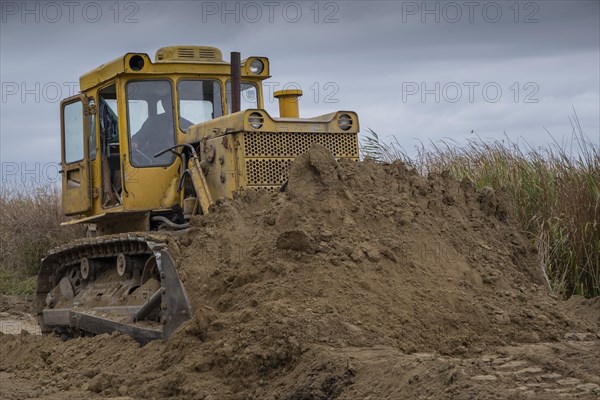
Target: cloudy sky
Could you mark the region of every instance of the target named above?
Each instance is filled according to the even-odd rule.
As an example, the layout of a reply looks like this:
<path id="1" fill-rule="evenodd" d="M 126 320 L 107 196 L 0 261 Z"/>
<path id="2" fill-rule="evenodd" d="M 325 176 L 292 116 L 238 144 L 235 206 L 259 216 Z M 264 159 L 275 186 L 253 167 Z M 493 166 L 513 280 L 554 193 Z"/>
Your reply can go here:
<path id="1" fill-rule="evenodd" d="M 59 100 L 76 92 L 79 75 L 126 52 L 145 52 L 152 56 L 159 47 L 178 44 L 218 46 L 227 58 L 230 51 L 240 51 L 243 57 L 257 55 L 270 57 L 272 78 L 267 81 L 271 91 L 295 85 L 304 91 L 300 104 L 301 116 L 313 116 L 341 109 L 353 110 L 359 113 L 362 132 L 369 127 L 384 137 L 394 136 L 409 150 L 419 143 L 445 138 L 463 142 L 473 136 L 472 130 L 484 138 L 522 140 L 539 147 L 553 141 L 547 131 L 558 141 L 572 137 L 569 119 L 575 108 L 584 131 L 593 142 L 599 144 L 600 74 L 600 14 L 598 1 L 415 1 L 280 1 L 226 2 L 218 1 L 30 2 L 2 0 L 0 31 L 0 78 L 2 85 L 0 125 L 3 182 L 15 174 L 19 180 L 33 171 L 51 176 L 53 169 L 43 171 L 44 165 L 59 160 Z M 277 104 L 271 100 L 266 102 L 267 111 L 277 116 Z"/>

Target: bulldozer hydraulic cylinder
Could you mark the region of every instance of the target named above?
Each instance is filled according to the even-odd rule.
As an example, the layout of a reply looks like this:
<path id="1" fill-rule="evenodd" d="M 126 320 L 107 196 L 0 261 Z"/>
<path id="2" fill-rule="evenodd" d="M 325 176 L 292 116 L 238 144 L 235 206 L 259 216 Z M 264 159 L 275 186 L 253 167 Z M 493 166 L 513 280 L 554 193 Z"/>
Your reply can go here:
<path id="1" fill-rule="evenodd" d="M 164 290 L 163 288 L 159 288 L 134 314 L 134 322 L 142 320 L 146 318 L 154 309 L 160 305 L 162 297 Z"/>

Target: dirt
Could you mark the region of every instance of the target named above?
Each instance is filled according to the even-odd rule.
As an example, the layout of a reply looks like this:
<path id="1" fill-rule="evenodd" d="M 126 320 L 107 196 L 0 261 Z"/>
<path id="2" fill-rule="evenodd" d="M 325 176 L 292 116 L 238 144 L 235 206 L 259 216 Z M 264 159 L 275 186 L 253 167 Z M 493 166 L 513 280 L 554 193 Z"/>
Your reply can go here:
<path id="1" fill-rule="evenodd" d="M 41 330 L 38 325 L 37 321 L 33 314 L 34 307 L 33 303 L 33 299 L 27 296 L 12 296 L 0 295 L 0 332 L 4 334 L 19 334 L 23 331 L 33 334 L 41 335 Z"/>
<path id="2" fill-rule="evenodd" d="M 488 188 L 478 191 L 469 181 L 457 182 L 445 174 L 422 177 L 399 162 L 386 166 L 370 162 L 336 162 L 324 148 L 317 146 L 294 162 L 285 193 L 244 191 L 233 199 L 220 201 L 208 215 L 194 218 L 189 234 L 171 240 L 170 247 L 193 307 L 194 317 L 166 342 L 153 342 L 143 347 L 124 335 L 105 335 L 62 341 L 56 336 L 38 336 L 27 333 L 0 336 L 0 393 L 2 398 L 160 398 L 309 400 L 430 398 L 461 399 L 533 398 L 548 399 L 568 397 L 597 399 L 600 395 L 600 302 L 575 297 L 565 303 L 550 293 L 534 249 L 511 216 L 507 197 Z"/>
<path id="3" fill-rule="evenodd" d="M 595 323 L 600 327 L 600 297 L 596 297 L 591 299 L 586 299 L 580 296 L 573 296 L 565 302 L 566 308 L 574 315 L 586 320 L 591 321 Z"/>

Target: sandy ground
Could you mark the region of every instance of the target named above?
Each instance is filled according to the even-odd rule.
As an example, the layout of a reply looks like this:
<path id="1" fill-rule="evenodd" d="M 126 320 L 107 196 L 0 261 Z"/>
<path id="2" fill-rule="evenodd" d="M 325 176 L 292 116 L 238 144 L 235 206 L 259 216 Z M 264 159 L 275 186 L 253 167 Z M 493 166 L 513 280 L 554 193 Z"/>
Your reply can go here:
<path id="1" fill-rule="evenodd" d="M 501 399 L 560 399 L 565 398 L 600 399 L 600 335 L 593 333 L 570 333 L 554 342 L 544 342 L 491 348 L 477 355 L 462 357 L 450 357 L 435 353 L 421 353 L 405 354 L 388 346 L 332 348 L 323 345 L 308 349 L 306 357 L 312 360 L 309 364 L 292 372 L 288 379 L 295 380 L 292 399 L 313 399 L 312 394 L 326 387 L 324 398 L 355 399 L 445 398 L 452 399 L 496 398 Z M 57 362 L 49 362 L 51 353 L 68 349 L 74 341 L 64 342 L 50 336 L 45 342 L 26 332 L 36 332 L 36 327 L 26 309 L 0 313 L 0 326 L 6 335 L 0 336 L 3 357 L 12 357 L 15 351 L 26 351 L 27 357 L 34 358 L 25 364 L 0 363 L 0 396 L 6 399 L 81 399 L 94 398 L 123 399 L 148 398 L 148 393 L 136 393 L 135 387 L 129 386 L 126 379 L 118 379 L 117 374 L 102 372 L 113 368 L 99 366 L 90 373 L 88 369 L 80 370 L 63 358 Z M 138 347 L 128 340 L 118 340 L 117 349 L 112 349 L 111 354 L 118 356 L 118 346 Z M 94 344 L 102 343 L 106 347 L 116 338 L 103 334 Z M 211 395 L 196 395 L 188 398 L 220 399 L 219 393 Z M 260 398 L 279 398 L 276 393 L 262 393 Z M 43 351 L 45 343 L 52 345 Z"/>
<path id="2" fill-rule="evenodd" d="M 0 332 L 6 334 L 17 335 L 24 331 L 34 335 L 41 335 L 41 331 L 39 327 L 36 319 L 33 315 L 33 304 L 31 299 L 23 296 L 8 296 L 0 295 Z"/>
<path id="3" fill-rule="evenodd" d="M 598 399 L 600 395 L 600 299 L 571 298 L 567 303 L 550 294 L 534 249 L 507 211 L 510 206 L 504 195 L 487 189 L 478 192 L 470 182 L 455 182 L 445 174 L 422 177 L 399 163 L 380 165 L 373 163 L 337 163 L 324 148 L 316 147 L 293 163 L 287 192 L 275 194 L 248 192 L 215 206 L 210 214 L 193 219 L 190 233 L 168 241 L 195 315 L 166 342 L 154 342 L 142 347 L 129 337 L 113 334 L 62 341 L 58 336 L 37 336 L 29 302 L 13 298 L 0 298 L 0 326 L 5 334 L 0 336 L 0 397 L 10 399 L 47 398 L 134 398 L 318 400 L 341 399 Z"/>

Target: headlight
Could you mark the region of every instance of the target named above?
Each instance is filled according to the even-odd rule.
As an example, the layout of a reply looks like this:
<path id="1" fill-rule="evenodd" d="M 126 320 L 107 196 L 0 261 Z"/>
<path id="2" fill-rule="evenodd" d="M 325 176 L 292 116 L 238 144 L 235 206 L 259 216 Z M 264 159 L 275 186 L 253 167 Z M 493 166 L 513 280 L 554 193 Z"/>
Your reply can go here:
<path id="1" fill-rule="evenodd" d="M 144 67 L 144 58 L 139 55 L 133 55 L 129 60 L 129 67 L 134 71 L 139 71 L 143 69 Z"/>
<path id="2" fill-rule="evenodd" d="M 249 115 L 248 121 L 250 126 L 254 129 L 260 129 L 263 125 L 263 121 L 264 121 L 263 117 L 260 113 L 256 112 L 254 112 Z"/>
<path id="3" fill-rule="evenodd" d="M 345 131 L 349 130 L 352 126 L 353 122 L 351 116 L 347 114 L 342 114 L 338 119 L 338 124 L 340 128 L 341 129 Z"/>
<path id="4" fill-rule="evenodd" d="M 254 59 L 251 63 L 249 69 L 252 74 L 258 75 L 262 73 L 264 69 L 264 65 L 262 61 L 258 59 Z"/>

